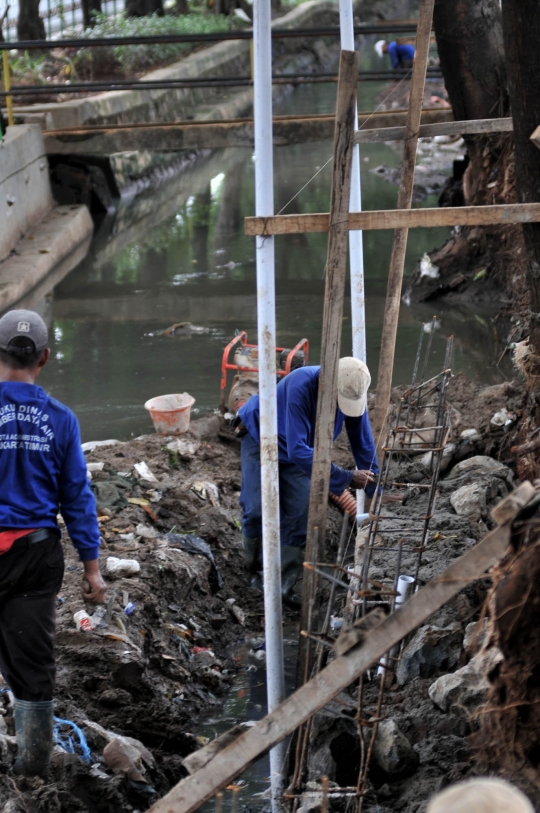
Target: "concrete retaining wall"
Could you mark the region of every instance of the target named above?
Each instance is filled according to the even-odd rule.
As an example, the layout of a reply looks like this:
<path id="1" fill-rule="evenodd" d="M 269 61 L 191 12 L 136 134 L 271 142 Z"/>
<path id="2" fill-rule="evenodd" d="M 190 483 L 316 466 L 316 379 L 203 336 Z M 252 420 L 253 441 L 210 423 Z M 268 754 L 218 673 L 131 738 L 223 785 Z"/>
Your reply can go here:
<path id="1" fill-rule="evenodd" d="M 49 179 L 48 166 L 43 139 L 40 127 L 36 125 L 24 125 L 7 128 L 6 136 L 0 145 L 0 261 L 7 257 L 19 239 L 53 207 L 53 201 Z"/>

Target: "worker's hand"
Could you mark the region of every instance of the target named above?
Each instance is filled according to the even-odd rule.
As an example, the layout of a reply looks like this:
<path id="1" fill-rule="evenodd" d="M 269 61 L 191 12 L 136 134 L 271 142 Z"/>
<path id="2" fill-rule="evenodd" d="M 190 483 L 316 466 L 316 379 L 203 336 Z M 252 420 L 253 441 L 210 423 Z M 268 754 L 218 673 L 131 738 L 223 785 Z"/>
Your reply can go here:
<path id="1" fill-rule="evenodd" d="M 84 562 L 84 575 L 82 585 L 83 599 L 90 604 L 105 604 L 107 586 L 99 570 L 99 559 Z"/>
<path id="2" fill-rule="evenodd" d="M 366 470 L 355 470 L 351 481 L 350 486 L 355 489 L 362 489 L 371 484 L 375 482 L 376 476 L 372 471 Z"/>

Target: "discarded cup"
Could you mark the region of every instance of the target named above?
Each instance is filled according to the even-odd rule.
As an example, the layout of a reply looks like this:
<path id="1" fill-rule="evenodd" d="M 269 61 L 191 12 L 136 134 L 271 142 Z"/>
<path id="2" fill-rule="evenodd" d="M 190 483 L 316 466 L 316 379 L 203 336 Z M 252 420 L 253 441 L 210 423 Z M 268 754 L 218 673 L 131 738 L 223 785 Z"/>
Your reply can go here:
<path id="1" fill-rule="evenodd" d="M 75 613 L 73 617 L 76 626 L 79 631 L 88 632 L 92 632 L 92 623 L 91 619 L 89 615 L 86 611 L 82 610 Z"/>

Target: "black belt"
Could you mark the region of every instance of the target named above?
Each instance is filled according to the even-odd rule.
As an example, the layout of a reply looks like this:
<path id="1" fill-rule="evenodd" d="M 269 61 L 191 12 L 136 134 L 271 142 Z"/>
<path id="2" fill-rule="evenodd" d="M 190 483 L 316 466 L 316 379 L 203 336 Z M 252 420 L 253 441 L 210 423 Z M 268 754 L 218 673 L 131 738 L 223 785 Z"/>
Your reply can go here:
<path id="1" fill-rule="evenodd" d="M 59 530 L 56 528 L 42 528 L 20 537 L 16 540 L 14 544 L 23 542 L 30 546 L 43 542 L 53 536 L 59 539 L 61 535 Z M 12 531 L 15 529 L 0 529 L 0 532 L 5 531 Z"/>
<path id="2" fill-rule="evenodd" d="M 58 529 L 54 528 L 44 528 L 42 529 L 38 529 L 27 535 L 19 538 L 17 541 L 26 541 L 29 546 L 45 541 L 52 536 L 55 536 L 58 540 L 60 537 L 60 533 Z"/>

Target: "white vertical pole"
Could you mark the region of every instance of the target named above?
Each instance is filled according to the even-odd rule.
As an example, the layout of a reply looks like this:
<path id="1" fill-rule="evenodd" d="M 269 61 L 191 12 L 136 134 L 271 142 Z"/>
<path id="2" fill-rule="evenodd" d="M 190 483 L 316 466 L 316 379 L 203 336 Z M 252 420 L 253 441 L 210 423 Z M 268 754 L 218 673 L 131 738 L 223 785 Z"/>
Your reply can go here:
<path id="1" fill-rule="evenodd" d="M 352 356 L 366 362 L 365 290 L 364 286 L 363 239 L 362 231 L 352 229 L 349 233 L 349 242 L 351 293 L 352 349 Z M 341 50 L 355 50 L 353 5 L 352 0 L 339 0 Z M 360 152 L 359 145 L 355 145 L 353 151 L 350 198 L 350 212 L 358 212 L 362 211 L 360 164 Z M 357 522 L 364 518 L 365 492 L 362 488 L 356 491 L 357 503 Z M 356 109 L 354 127 L 355 133 L 358 129 L 358 118 Z"/>
<path id="2" fill-rule="evenodd" d="M 349 235 L 351 290 L 352 334 L 352 352 L 354 357 L 366 362 L 365 307 L 363 248 L 363 232 L 350 230 Z M 341 45 L 342 50 L 355 50 L 353 6 L 352 0 L 339 0 Z M 350 202 L 350 212 L 358 212 L 362 211 L 360 167 L 360 152 L 359 145 L 355 145 L 353 151 Z M 354 130 L 358 131 L 358 118 L 355 114 Z"/>
<path id="3" fill-rule="evenodd" d="M 263 567 L 268 711 L 272 712 L 284 700 L 284 679 L 282 625 L 278 465 L 276 389 L 275 267 L 274 237 L 256 236 L 257 299 L 259 366 L 260 426 L 263 538 Z M 254 0 L 254 118 L 255 140 L 255 195 L 257 216 L 274 215 L 273 177 L 271 0 Z M 282 806 L 285 760 L 285 743 L 280 743 L 270 751 L 272 813 L 280 813 Z"/>

